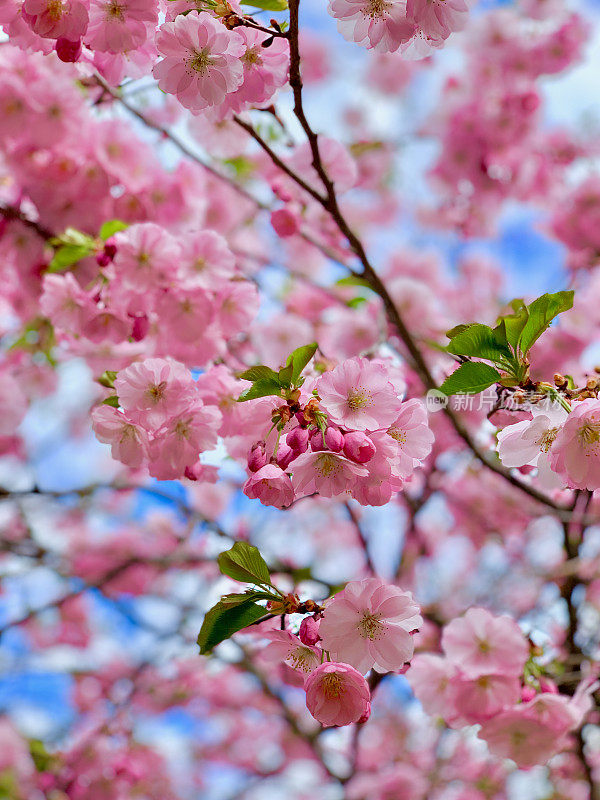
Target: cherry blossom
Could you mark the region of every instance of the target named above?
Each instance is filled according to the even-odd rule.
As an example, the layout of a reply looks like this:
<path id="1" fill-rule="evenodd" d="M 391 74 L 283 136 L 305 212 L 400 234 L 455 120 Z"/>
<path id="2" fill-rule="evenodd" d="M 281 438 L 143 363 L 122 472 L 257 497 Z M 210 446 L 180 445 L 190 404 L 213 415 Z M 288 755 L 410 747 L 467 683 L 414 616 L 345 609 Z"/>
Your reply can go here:
<path id="1" fill-rule="evenodd" d="M 370 692 L 364 677 L 353 667 L 345 663 L 325 662 L 312 671 L 305 680 L 306 702 L 310 713 L 324 726 L 341 726 L 369 718 L 370 710 Z"/>

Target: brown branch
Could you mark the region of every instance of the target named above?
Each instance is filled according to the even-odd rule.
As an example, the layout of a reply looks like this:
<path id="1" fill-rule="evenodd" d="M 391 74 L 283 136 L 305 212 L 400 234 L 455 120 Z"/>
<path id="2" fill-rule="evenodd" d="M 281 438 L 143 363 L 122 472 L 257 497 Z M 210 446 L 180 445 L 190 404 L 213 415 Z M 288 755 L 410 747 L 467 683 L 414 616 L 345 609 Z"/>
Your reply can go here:
<path id="1" fill-rule="evenodd" d="M 0 203 L 0 215 L 9 221 L 18 221 L 38 234 L 38 236 L 46 241 L 53 238 L 54 234 L 38 222 L 31 219 L 17 207 Z"/>

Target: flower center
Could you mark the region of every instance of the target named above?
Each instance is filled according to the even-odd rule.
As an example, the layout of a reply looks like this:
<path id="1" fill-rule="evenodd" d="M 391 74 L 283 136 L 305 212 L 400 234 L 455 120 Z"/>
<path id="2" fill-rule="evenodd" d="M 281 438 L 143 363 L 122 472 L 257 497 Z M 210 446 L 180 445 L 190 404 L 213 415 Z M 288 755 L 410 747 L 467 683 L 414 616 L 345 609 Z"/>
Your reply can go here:
<path id="1" fill-rule="evenodd" d="M 600 440 L 600 423 L 596 422 L 586 422 L 579 430 L 578 434 L 581 443 L 586 446 L 588 445 L 597 444 Z"/>
<path id="2" fill-rule="evenodd" d="M 174 432 L 178 438 L 183 439 L 187 439 L 189 434 L 190 428 L 189 420 L 180 420 L 175 424 Z"/>
<path id="3" fill-rule="evenodd" d="M 322 477 L 329 477 L 332 475 L 336 475 L 341 469 L 341 464 L 335 457 L 327 453 L 319 454 L 318 463 L 316 466 L 317 471 L 321 474 Z"/>
<path id="4" fill-rule="evenodd" d="M 560 427 L 553 427 L 544 432 L 544 433 L 537 443 L 541 451 L 547 454 L 557 435 Z"/>
<path id="5" fill-rule="evenodd" d="M 393 426 L 388 429 L 387 433 L 400 444 L 406 443 L 407 439 L 406 431 Z"/>
<path id="6" fill-rule="evenodd" d="M 305 646 L 299 646 L 290 651 L 288 658 L 293 668 L 306 672 L 311 672 L 311 662 L 315 662 L 317 660 L 314 652 Z"/>
<path id="7" fill-rule="evenodd" d="M 118 0 L 113 0 L 107 5 L 106 14 L 107 18 L 124 22 L 124 6 L 119 3 Z"/>
<path id="8" fill-rule="evenodd" d="M 343 691 L 343 682 L 341 676 L 336 673 L 330 673 L 323 676 L 321 683 L 322 692 L 328 700 L 339 697 Z"/>
<path id="9" fill-rule="evenodd" d="M 163 399 L 164 393 L 167 386 L 167 381 L 162 381 L 161 383 L 153 385 L 148 388 L 146 392 L 147 395 L 153 403 L 158 403 Z"/>
<path id="10" fill-rule="evenodd" d="M 382 637 L 384 630 L 384 626 L 380 619 L 380 615 L 376 615 L 365 613 L 359 624 L 359 633 L 362 637 L 373 641 Z"/>
<path id="11" fill-rule="evenodd" d="M 189 69 L 197 72 L 201 75 L 205 75 L 208 69 L 214 62 L 210 55 L 210 51 L 206 48 L 199 52 L 195 52 L 193 57 L 187 61 Z"/>
<path id="12" fill-rule="evenodd" d="M 370 405 L 372 399 L 370 393 L 361 387 L 349 390 L 347 398 L 347 404 L 351 411 L 358 411 Z"/>
<path id="13" fill-rule="evenodd" d="M 261 64 L 262 62 L 258 48 L 249 48 L 244 54 L 241 59 L 244 64 L 250 66 L 257 64 Z"/>
<path id="14" fill-rule="evenodd" d="M 62 0 L 50 0 L 47 4 L 47 10 L 48 14 L 53 20 L 57 20 L 61 19 L 63 11 L 62 4 Z"/>
<path id="15" fill-rule="evenodd" d="M 383 0 L 369 0 L 363 9 L 364 16 L 373 19 L 383 17 L 385 12 L 392 4 Z"/>

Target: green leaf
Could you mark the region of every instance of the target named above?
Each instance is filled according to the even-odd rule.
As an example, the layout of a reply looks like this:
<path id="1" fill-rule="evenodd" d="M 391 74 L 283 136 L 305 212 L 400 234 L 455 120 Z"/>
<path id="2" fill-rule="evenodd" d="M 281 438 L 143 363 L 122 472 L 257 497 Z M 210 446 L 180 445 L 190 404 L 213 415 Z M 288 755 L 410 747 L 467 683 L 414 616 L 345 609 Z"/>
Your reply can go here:
<path id="1" fill-rule="evenodd" d="M 316 342 L 314 342 L 307 345 L 297 348 L 288 356 L 287 365 L 292 367 L 291 380 L 293 384 L 296 384 L 302 372 L 314 356 L 318 346 Z"/>
<path id="2" fill-rule="evenodd" d="M 100 377 L 96 379 L 99 384 L 106 388 L 114 388 L 114 381 L 118 373 L 115 371 L 109 370 L 105 370 Z"/>
<path id="3" fill-rule="evenodd" d="M 557 292 L 553 294 L 545 294 L 535 300 L 527 307 L 529 316 L 521 334 L 519 344 L 521 351 L 526 355 L 531 347 L 548 327 L 555 317 L 559 314 L 573 307 L 574 290 Z"/>
<path id="4" fill-rule="evenodd" d="M 53 257 L 47 269 L 47 272 L 54 273 L 65 271 L 69 267 L 90 255 L 92 248 L 87 245 L 72 244 L 68 244 L 59 247 L 55 252 Z"/>
<path id="5" fill-rule="evenodd" d="M 221 573 L 230 577 L 237 581 L 248 583 L 271 585 L 270 573 L 267 565 L 257 548 L 245 542 L 236 542 L 230 550 L 223 552 L 218 556 L 217 561 Z"/>
<path id="6" fill-rule="evenodd" d="M 232 605 L 225 604 L 221 601 L 209 610 L 205 616 L 197 640 L 201 654 L 207 654 L 217 645 L 239 631 L 257 621 L 268 613 L 265 608 L 250 600 Z"/>
<path id="7" fill-rule="evenodd" d="M 243 593 L 235 593 L 224 595 L 222 596 L 220 601 L 223 606 L 231 607 L 237 605 L 251 601 L 262 600 L 280 600 L 278 595 L 264 591 L 255 591 L 251 590 Z"/>
<path id="8" fill-rule="evenodd" d="M 357 296 L 346 301 L 346 305 L 351 308 L 356 308 L 367 302 L 366 298 L 362 296 Z"/>
<path id="9" fill-rule="evenodd" d="M 499 318 L 495 331 L 501 331 L 502 334 L 513 348 L 516 354 L 519 348 L 519 342 L 522 331 L 528 320 L 528 309 L 524 306 L 514 314 L 504 316 Z"/>
<path id="10" fill-rule="evenodd" d="M 452 338 L 446 349 L 451 354 L 482 358 L 495 362 L 514 361 L 514 357 L 501 331 L 491 329 L 488 325 L 474 323 L 462 330 Z"/>
<path id="11" fill-rule="evenodd" d="M 246 2 L 242 2 L 242 5 L 274 12 L 287 10 L 288 6 L 287 0 L 246 0 Z"/>
<path id="12" fill-rule="evenodd" d="M 447 331 L 445 335 L 448 339 L 452 339 L 459 334 L 462 333 L 472 326 L 478 323 L 467 323 L 465 324 L 460 324 Z"/>
<path id="13" fill-rule="evenodd" d="M 477 394 L 500 380 L 502 375 L 495 369 L 489 365 L 479 362 L 470 361 L 463 364 L 443 382 L 440 388 L 447 396 L 458 394 Z"/>
<path id="14" fill-rule="evenodd" d="M 288 364 L 287 366 L 283 367 L 279 370 L 278 377 L 281 386 L 287 388 L 291 387 L 291 383 L 293 372 L 293 368 L 292 364 Z"/>
<path id="15" fill-rule="evenodd" d="M 353 274 L 342 278 L 336 281 L 336 285 L 341 286 L 359 286 L 368 288 L 372 290 L 372 287 L 368 280 L 358 275 Z"/>
<path id="16" fill-rule="evenodd" d="M 251 381 L 256 381 L 264 379 L 271 379 L 277 381 L 278 379 L 278 373 L 265 365 L 257 365 L 247 369 L 243 372 L 237 374 L 238 378 Z"/>
<path id="17" fill-rule="evenodd" d="M 276 395 L 281 397 L 281 387 L 279 380 L 269 379 L 257 380 L 251 387 L 250 387 L 242 392 L 237 399 L 237 402 L 242 402 L 266 396 Z"/>
<path id="18" fill-rule="evenodd" d="M 129 224 L 117 219 L 113 219 L 104 223 L 100 229 L 99 237 L 105 241 L 116 233 L 124 230 L 129 227 Z"/>
<path id="19" fill-rule="evenodd" d="M 120 406 L 118 396 L 114 395 L 108 397 L 102 401 L 102 404 L 117 408 Z"/>

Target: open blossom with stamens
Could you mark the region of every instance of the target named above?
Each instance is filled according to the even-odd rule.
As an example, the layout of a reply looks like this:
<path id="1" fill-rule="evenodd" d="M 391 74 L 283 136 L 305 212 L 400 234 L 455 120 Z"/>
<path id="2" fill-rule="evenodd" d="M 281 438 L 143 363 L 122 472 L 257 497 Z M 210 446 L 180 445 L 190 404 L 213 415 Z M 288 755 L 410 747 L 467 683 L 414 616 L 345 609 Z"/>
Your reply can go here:
<path id="1" fill-rule="evenodd" d="M 391 425 L 396 419 L 401 404 L 383 366 L 360 357 L 347 360 L 333 370 L 324 374 L 319 380 L 316 387 L 322 402 L 322 406 L 333 422 L 350 429 L 374 431 Z"/>
<path id="2" fill-rule="evenodd" d="M 406 11 L 408 19 L 416 24 L 425 36 L 434 40 L 446 39 L 454 31 L 458 31 L 466 24 L 468 13 L 468 6 L 465 0 L 406 0 Z"/>
<path id="3" fill-rule="evenodd" d="M 156 25 L 158 18 L 157 7 L 153 0 L 90 0 L 89 25 L 85 38 L 85 43 L 95 50 L 113 53 L 120 53 L 132 50 L 142 45 L 148 37 L 149 25 Z"/>
<path id="4" fill-rule="evenodd" d="M 229 29 L 205 12 L 177 17 L 174 22 L 166 22 L 159 29 L 156 40 L 157 49 L 164 58 L 153 68 L 153 74 L 163 92 L 176 95 L 183 106 L 195 112 L 220 104 L 228 93 L 235 91 L 243 82 L 243 66 L 240 58 L 245 51 L 243 36 Z"/>
<path id="5" fill-rule="evenodd" d="M 272 39 L 270 46 L 266 48 L 261 45 L 269 39 L 269 35 L 259 31 L 243 27 L 236 31 L 244 41 L 244 51 L 241 57 L 243 68 L 243 81 L 241 86 L 234 92 L 228 95 L 221 109 L 223 114 L 231 111 L 238 113 L 252 105 L 262 105 L 268 102 L 278 88 L 284 85 L 287 79 L 289 60 L 289 47 L 286 39 L 280 38 Z"/>
<path id="6" fill-rule="evenodd" d="M 186 408 L 196 396 L 196 387 L 190 372 L 181 364 L 169 359 L 147 359 L 142 362 L 137 362 L 120 371 L 114 381 L 115 389 L 119 398 L 119 402 L 129 418 L 142 424 L 147 428 L 156 428 Z"/>
<path id="7" fill-rule="evenodd" d="M 261 654 L 267 660 L 277 663 L 283 661 L 292 668 L 307 674 L 316 668 L 321 662 L 321 652 L 319 648 L 305 644 L 295 635 L 288 631 L 270 631 L 262 635 L 269 639 L 270 643 Z"/>
<path id="8" fill-rule="evenodd" d="M 325 662 L 312 671 L 305 681 L 306 701 L 307 707 L 313 717 L 326 726 L 342 726 L 367 719 L 370 713 L 370 692 L 367 682 L 361 674 L 348 663 Z"/>
<path id="9" fill-rule="evenodd" d="M 600 399 L 587 399 L 580 402 L 575 403 L 562 428 L 557 434 L 549 454 L 551 468 L 560 475 L 571 488 L 592 490 L 600 488 Z"/>
<path id="10" fill-rule="evenodd" d="M 93 429 L 99 441 L 110 444 L 112 457 L 126 465 L 133 468 L 139 467 L 147 456 L 148 440 L 146 432 L 139 426 L 134 424 L 126 418 L 122 411 L 107 405 L 101 405 L 92 410 Z"/>
<path id="11" fill-rule="evenodd" d="M 336 19 L 339 32 L 348 40 L 379 52 L 395 52 L 401 44 L 410 40 L 415 30 L 415 23 L 407 18 L 405 0 L 330 0 L 328 11 Z"/>
<path id="12" fill-rule="evenodd" d="M 251 499 L 258 499 L 264 505 L 271 505 L 281 509 L 290 505 L 294 499 L 294 490 L 289 476 L 278 466 L 274 464 L 267 464 L 251 475 L 242 488 L 245 495 Z"/>
<path id="13" fill-rule="evenodd" d="M 292 462 L 291 467 L 293 474 L 292 480 L 295 492 L 299 496 L 309 495 L 316 492 L 325 497 L 334 497 L 350 489 L 358 477 L 367 475 L 368 471 L 364 466 L 354 463 L 341 454 L 329 451 L 319 451 L 317 452 L 307 452 L 301 455 Z"/>
<path id="14" fill-rule="evenodd" d="M 22 8 L 23 16 L 37 35 L 54 39 L 63 38 L 76 43 L 86 31 L 88 24 L 88 14 L 87 5 L 77 0 L 25 0 Z"/>
<path id="15" fill-rule="evenodd" d="M 529 647 L 517 623 L 508 616 L 494 616 L 484 608 L 470 608 L 463 617 L 452 620 L 444 629 L 442 637 L 443 648 L 450 662 L 461 669 L 464 674 L 473 679 L 483 675 L 499 674 L 509 676 L 521 676 L 525 664 L 529 655 Z"/>
<path id="16" fill-rule="evenodd" d="M 393 585 L 386 584 L 377 578 L 369 578 L 362 581 L 352 581 L 327 604 L 319 630 L 323 648 L 331 653 L 332 657 L 351 664 L 362 673 L 372 668 L 380 672 L 397 671 L 412 658 L 414 647 L 412 632 L 418 629 L 422 624 L 419 608 L 414 601 L 411 594 Z"/>
<path id="17" fill-rule="evenodd" d="M 503 464 L 507 467 L 518 467 L 526 465 L 537 466 L 542 484 L 548 488 L 556 488 L 560 482 L 560 478 L 551 471 L 549 461 L 549 451 L 555 439 L 567 417 L 567 411 L 554 403 L 551 407 L 541 408 L 532 407 L 531 412 L 534 418 L 509 425 L 498 433 L 498 453 Z"/>
<path id="18" fill-rule="evenodd" d="M 196 465 L 200 453 L 216 446 L 218 437 L 217 433 L 221 420 L 221 415 L 218 409 L 212 406 L 204 406 L 201 400 L 197 401 L 169 420 L 155 432 L 149 447 L 149 471 L 151 475 L 161 480 L 179 479 L 185 472 L 186 468 Z"/>

